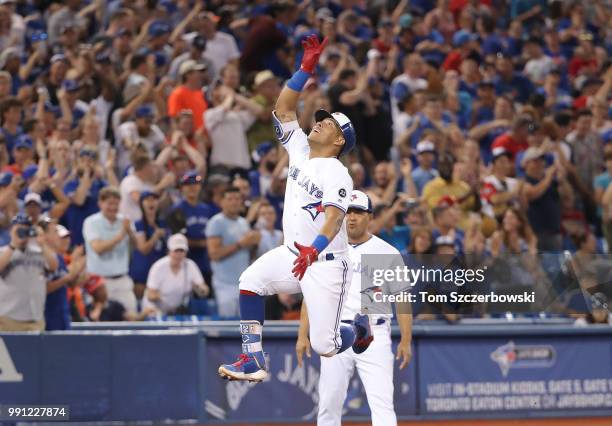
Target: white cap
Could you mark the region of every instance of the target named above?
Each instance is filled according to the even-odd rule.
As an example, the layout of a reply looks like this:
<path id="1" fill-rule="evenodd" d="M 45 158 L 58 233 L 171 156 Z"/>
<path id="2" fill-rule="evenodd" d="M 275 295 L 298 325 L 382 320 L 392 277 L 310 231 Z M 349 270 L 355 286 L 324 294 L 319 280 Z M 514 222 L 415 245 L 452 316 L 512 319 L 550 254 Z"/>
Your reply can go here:
<path id="1" fill-rule="evenodd" d="M 202 71 L 206 69 L 206 65 L 190 59 L 185 61 L 180 65 L 179 70 L 179 75 L 182 76 L 187 73 L 193 71 L 197 70 L 198 71 Z"/>
<path id="2" fill-rule="evenodd" d="M 258 87 L 263 83 L 269 80 L 275 79 L 276 78 L 274 74 L 269 70 L 264 70 L 257 73 L 254 79 L 254 83 L 253 85 L 254 87 Z"/>
<path id="3" fill-rule="evenodd" d="M 181 250 L 188 251 L 188 241 L 186 237 L 182 234 L 174 234 L 168 239 L 167 244 L 169 251 Z"/>
<path id="4" fill-rule="evenodd" d="M 432 141 L 427 140 L 423 140 L 418 143 L 416 148 L 417 150 L 417 154 L 420 154 L 426 152 L 435 152 L 435 146 Z"/>
<path id="5" fill-rule="evenodd" d="M 368 196 L 368 195 L 361 191 L 357 190 L 353 190 L 348 208 L 356 209 L 361 210 L 368 212 L 372 212 L 373 210 L 371 201 Z"/>
<path id="6" fill-rule="evenodd" d="M 367 55 L 368 60 L 370 61 L 378 58 L 381 57 L 381 52 L 378 50 L 374 48 L 368 50 Z"/>
<path id="7" fill-rule="evenodd" d="M 57 232 L 59 237 L 62 238 L 69 236 L 70 236 L 71 233 L 70 232 L 67 228 L 60 224 L 57 224 L 56 227 Z"/>
<path id="8" fill-rule="evenodd" d="M 42 205 L 42 200 L 40 194 L 33 192 L 27 193 L 24 199 L 24 205 L 26 205 L 31 202 L 35 202 L 36 203 L 40 206 Z"/>

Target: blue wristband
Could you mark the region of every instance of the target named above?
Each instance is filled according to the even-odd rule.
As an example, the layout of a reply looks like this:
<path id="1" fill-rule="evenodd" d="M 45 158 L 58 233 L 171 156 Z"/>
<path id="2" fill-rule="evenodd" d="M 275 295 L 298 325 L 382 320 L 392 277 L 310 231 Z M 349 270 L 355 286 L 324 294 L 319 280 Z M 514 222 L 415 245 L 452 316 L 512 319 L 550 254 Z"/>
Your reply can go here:
<path id="1" fill-rule="evenodd" d="M 323 235 L 319 234 L 315 239 L 311 245 L 312 246 L 320 253 L 328 246 L 329 242 L 328 238 Z"/>
<path id="2" fill-rule="evenodd" d="M 300 69 L 294 73 L 292 77 L 287 81 L 287 87 L 295 91 L 300 92 L 302 91 L 307 81 L 310 77 L 310 74 Z"/>

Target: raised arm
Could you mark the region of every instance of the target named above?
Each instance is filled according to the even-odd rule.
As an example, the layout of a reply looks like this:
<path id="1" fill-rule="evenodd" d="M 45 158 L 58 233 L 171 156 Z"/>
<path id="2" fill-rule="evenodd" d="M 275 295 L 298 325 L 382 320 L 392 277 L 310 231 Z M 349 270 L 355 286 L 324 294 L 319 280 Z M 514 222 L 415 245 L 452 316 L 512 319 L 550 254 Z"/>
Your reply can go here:
<path id="1" fill-rule="evenodd" d="M 311 35 L 302 41 L 304 51 L 300 68 L 289 80 L 282 90 L 276 102 L 274 114 L 279 121 L 284 122 L 293 121 L 297 119 L 296 110 L 298 100 L 303 89 L 307 81 L 313 74 L 318 63 L 319 58 L 327 43 L 328 39 L 326 37 L 320 44 L 317 35 Z"/>

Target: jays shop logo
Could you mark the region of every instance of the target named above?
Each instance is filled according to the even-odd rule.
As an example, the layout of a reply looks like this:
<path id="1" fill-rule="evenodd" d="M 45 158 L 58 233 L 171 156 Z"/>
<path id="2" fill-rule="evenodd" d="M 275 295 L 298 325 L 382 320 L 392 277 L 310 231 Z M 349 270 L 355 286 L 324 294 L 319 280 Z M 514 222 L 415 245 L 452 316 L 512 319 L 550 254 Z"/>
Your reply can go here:
<path id="1" fill-rule="evenodd" d="M 2 338 L 0 338 L 0 383 L 5 382 L 23 382 L 23 374 L 19 373 L 17 370 L 9 352 Z"/>
<path id="2" fill-rule="evenodd" d="M 556 355 L 555 350 L 551 345 L 516 345 L 512 340 L 506 344 L 499 347 L 490 354 L 491 360 L 497 363 L 503 376 L 506 377 L 512 368 L 538 368 L 549 367 L 554 364 Z"/>

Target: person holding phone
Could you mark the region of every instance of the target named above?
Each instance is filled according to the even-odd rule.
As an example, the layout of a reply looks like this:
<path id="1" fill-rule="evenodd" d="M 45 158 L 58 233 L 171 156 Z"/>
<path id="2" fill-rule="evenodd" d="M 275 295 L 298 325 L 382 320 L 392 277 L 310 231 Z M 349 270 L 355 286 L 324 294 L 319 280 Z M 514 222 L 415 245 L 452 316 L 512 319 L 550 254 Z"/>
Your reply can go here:
<path id="1" fill-rule="evenodd" d="M 40 226 L 35 226 L 27 215 L 19 214 L 12 218 L 11 239 L 9 245 L 0 248 L 0 331 L 43 331 L 45 327 L 44 312 L 46 296 L 46 274 L 54 272 L 58 267 L 58 261 L 55 253 L 48 242 L 46 234 Z"/>

